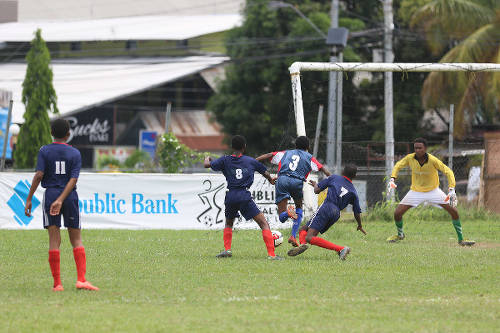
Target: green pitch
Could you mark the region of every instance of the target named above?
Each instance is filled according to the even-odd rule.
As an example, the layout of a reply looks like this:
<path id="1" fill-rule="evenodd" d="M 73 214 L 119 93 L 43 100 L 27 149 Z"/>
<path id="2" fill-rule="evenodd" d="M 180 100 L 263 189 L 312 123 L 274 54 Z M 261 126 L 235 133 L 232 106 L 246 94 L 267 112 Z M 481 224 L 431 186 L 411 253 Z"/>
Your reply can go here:
<path id="1" fill-rule="evenodd" d="M 459 248 L 451 222 L 412 221 L 405 219 L 406 239 L 400 244 L 388 244 L 384 240 L 395 232 L 394 224 L 386 222 L 366 222 L 367 237 L 355 231 L 355 224 L 347 221 L 339 222 L 326 235 L 327 239 L 342 245 L 349 245 L 353 250 L 345 262 L 340 261 L 335 253 L 314 246 L 301 255 L 281 262 L 266 260 L 266 251 L 259 231 L 236 231 L 233 235 L 233 258 L 219 259 L 214 257 L 222 248 L 222 231 L 132 231 L 84 230 L 83 236 L 87 254 L 87 279 L 102 289 L 98 292 L 78 291 L 74 289 L 76 274 L 72 254 L 65 230 L 61 254 L 61 269 L 64 292 L 54 293 L 47 257 L 48 237 L 44 231 L 0 231 L 0 331 L 23 332 L 105 332 L 109 331 L 132 332 L 361 332 L 401 331 L 412 332 L 491 332 L 500 330 L 500 221 L 463 221 L 465 236 L 479 242 L 474 248 Z M 276 253 L 285 256 L 289 246 L 283 243 Z M 289 231 L 283 231 L 286 240 Z"/>

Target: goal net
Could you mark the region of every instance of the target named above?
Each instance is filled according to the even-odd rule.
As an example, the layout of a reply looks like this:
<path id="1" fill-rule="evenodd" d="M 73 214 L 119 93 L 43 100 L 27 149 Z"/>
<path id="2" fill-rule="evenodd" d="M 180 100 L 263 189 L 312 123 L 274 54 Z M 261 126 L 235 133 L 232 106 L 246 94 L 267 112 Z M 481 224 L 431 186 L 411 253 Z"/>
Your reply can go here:
<path id="1" fill-rule="evenodd" d="M 455 136 L 462 136 L 466 124 L 470 126 L 488 123 L 493 113 L 498 113 L 500 102 L 500 91 L 490 101 L 484 94 L 485 78 L 493 72 L 500 72 L 500 64 L 486 63 L 330 63 L 296 62 L 289 67 L 292 82 L 293 102 L 297 135 L 307 135 L 311 140 L 311 151 L 315 150 L 318 159 L 326 164 L 331 171 L 339 174 L 346 163 L 355 163 L 358 167 L 358 179 L 356 184 L 364 209 L 385 199 L 385 184 L 395 162 L 408 153 L 413 153 L 412 134 L 426 137 L 435 154 L 447 164 L 454 160 L 452 167 L 457 179 L 457 190 L 459 195 L 467 196 L 471 172 L 476 174 L 484 152 L 482 139 L 455 142 L 455 146 L 449 147 L 447 142 L 455 118 Z M 469 83 L 467 94 L 476 99 L 467 99 L 469 105 L 464 107 L 464 96 L 448 96 L 436 104 L 436 100 L 440 101 L 439 91 L 433 91 L 431 86 L 424 86 L 428 73 L 450 72 L 448 91 L 453 91 L 455 81 L 465 80 Z M 316 211 L 318 200 L 307 184 L 304 188 L 304 203 L 306 215 Z M 410 170 L 405 170 L 399 176 L 396 198 L 402 198 L 410 187 Z M 425 94 L 433 102 L 426 106 L 421 103 Z M 333 76 L 335 81 L 333 93 L 328 88 Z M 441 188 L 446 187 L 446 179 L 441 179 Z M 318 121 L 323 106 L 322 120 Z M 397 140 L 403 136 L 407 140 Z M 449 117 L 456 111 L 455 117 Z M 338 75 L 329 76 L 333 72 Z"/>

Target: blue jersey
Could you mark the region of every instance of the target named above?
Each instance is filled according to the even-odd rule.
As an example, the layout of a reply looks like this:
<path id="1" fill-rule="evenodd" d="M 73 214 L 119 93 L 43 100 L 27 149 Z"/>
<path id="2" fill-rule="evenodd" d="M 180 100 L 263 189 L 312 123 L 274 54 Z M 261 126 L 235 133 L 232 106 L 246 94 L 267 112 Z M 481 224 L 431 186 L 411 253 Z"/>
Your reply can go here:
<path id="1" fill-rule="evenodd" d="M 253 158 L 243 155 L 238 156 L 232 155 L 223 156 L 214 161 L 212 161 L 210 165 L 212 170 L 217 171 L 222 171 L 222 172 L 226 178 L 228 190 L 243 189 L 249 189 L 254 180 L 254 172 L 256 171 L 263 174 L 268 170 L 264 165 Z"/>
<path id="2" fill-rule="evenodd" d="M 278 152 L 273 152 L 273 156 L 271 162 L 278 165 L 278 177 L 284 175 L 294 178 L 300 179 L 305 181 L 308 175 L 312 171 L 318 171 L 322 168 L 322 164 L 317 161 L 309 152 L 299 149 L 293 149 L 295 150 L 290 150 Z"/>
<path id="3" fill-rule="evenodd" d="M 324 203 L 329 203 L 333 204 L 339 208 L 339 210 L 343 210 L 347 205 L 351 204 L 353 208 L 353 213 L 361 213 L 357 192 L 352 183 L 349 179 L 343 176 L 336 175 L 332 175 L 329 177 L 324 179 L 318 183 L 318 187 L 322 190 L 328 188 L 327 196 Z"/>
<path id="4" fill-rule="evenodd" d="M 47 188 L 59 188 L 63 189 L 71 178 L 78 178 L 81 167 L 81 155 L 78 150 L 64 143 L 53 143 L 44 146 L 40 149 L 37 160 L 36 171 L 42 171 L 44 174 L 41 183 L 42 187 Z"/>

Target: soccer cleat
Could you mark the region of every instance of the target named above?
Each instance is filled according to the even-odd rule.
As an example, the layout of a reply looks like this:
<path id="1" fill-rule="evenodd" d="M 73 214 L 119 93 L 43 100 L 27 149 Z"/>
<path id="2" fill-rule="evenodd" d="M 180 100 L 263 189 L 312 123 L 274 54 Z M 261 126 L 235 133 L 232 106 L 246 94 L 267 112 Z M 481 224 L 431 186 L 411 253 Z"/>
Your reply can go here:
<path id="1" fill-rule="evenodd" d="M 284 260 L 284 258 L 280 256 L 276 255 L 274 256 L 268 256 L 267 259 L 270 260 Z"/>
<path id="2" fill-rule="evenodd" d="M 291 236 L 290 236 L 288 240 L 288 244 L 289 243 L 294 247 L 299 247 L 300 245 L 297 241 L 295 237 Z"/>
<path id="3" fill-rule="evenodd" d="M 62 285 L 58 285 L 54 287 L 53 286 L 52 291 L 56 292 L 59 291 L 64 291 L 64 289 Z"/>
<path id="4" fill-rule="evenodd" d="M 79 281 L 77 281 L 76 284 L 76 288 L 79 289 L 89 290 L 98 291 L 99 289 L 99 288 L 94 286 L 88 281 L 83 282 Z"/>
<path id="5" fill-rule="evenodd" d="M 303 244 L 298 247 L 293 248 L 287 252 L 288 256 L 296 256 L 304 252 L 308 249 L 309 245 L 305 244 Z"/>
<path id="6" fill-rule="evenodd" d="M 223 258 L 232 257 L 232 252 L 229 248 L 229 250 L 225 250 L 220 253 L 217 256 L 216 254 L 216 258 Z"/>
<path id="7" fill-rule="evenodd" d="M 298 217 L 296 213 L 295 208 L 292 206 L 288 206 L 287 209 L 287 213 L 289 217 L 295 220 L 298 218 Z"/>
<path id="8" fill-rule="evenodd" d="M 388 238 L 387 239 L 388 242 L 394 243 L 404 239 L 405 237 L 404 233 L 401 237 L 398 233 L 398 235 L 395 235 Z"/>
<path id="9" fill-rule="evenodd" d="M 463 240 L 458 242 L 459 245 L 464 246 L 473 246 L 476 242 L 472 240 L 469 240 L 465 239 Z"/>
<path id="10" fill-rule="evenodd" d="M 346 246 L 347 247 L 345 247 L 338 253 L 339 257 L 341 260 L 345 260 L 347 256 L 350 252 L 350 248 Z"/>

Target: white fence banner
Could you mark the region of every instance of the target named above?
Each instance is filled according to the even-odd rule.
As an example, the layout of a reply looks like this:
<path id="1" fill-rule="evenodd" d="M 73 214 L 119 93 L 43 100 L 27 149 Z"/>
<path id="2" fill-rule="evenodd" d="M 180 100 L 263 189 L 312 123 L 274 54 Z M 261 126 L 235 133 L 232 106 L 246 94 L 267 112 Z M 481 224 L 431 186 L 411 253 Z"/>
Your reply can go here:
<path id="1" fill-rule="evenodd" d="M 214 173 L 200 174 L 111 174 L 81 173 L 77 186 L 79 199 L 82 228 L 96 229 L 216 229 L 225 227 L 224 200 L 226 189 L 226 183 L 223 175 Z M 32 201 L 32 218 L 24 215 L 25 204 L 33 173 L 0 173 L 0 228 L 9 229 L 43 229 L 41 204 L 45 190 L 39 186 Z M 284 224 L 279 222 L 275 197 L 275 187 L 259 174 L 255 174 L 255 181 L 250 190 L 256 203 L 268 220 L 272 228 L 291 227 L 291 221 Z M 235 228 L 259 228 L 253 220 L 247 221 L 240 218 L 235 223 Z"/>

